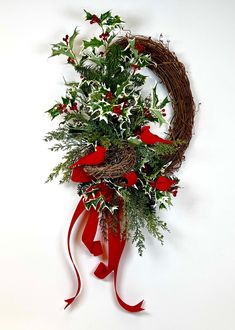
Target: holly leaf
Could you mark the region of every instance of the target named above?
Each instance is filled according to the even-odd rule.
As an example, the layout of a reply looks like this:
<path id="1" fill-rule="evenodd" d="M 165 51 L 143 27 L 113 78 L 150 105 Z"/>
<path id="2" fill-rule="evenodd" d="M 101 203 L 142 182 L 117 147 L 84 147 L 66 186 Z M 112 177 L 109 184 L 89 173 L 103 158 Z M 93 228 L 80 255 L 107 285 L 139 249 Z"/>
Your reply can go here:
<path id="1" fill-rule="evenodd" d="M 160 109 L 164 108 L 169 102 L 170 104 L 170 99 L 169 101 L 168 97 L 165 97 L 164 99 L 157 108 Z"/>
<path id="2" fill-rule="evenodd" d="M 69 103 L 69 99 L 64 97 L 61 97 L 63 104 L 64 104 L 68 105 Z"/>
<path id="3" fill-rule="evenodd" d="M 88 41 L 84 40 L 83 42 L 84 46 L 85 49 L 89 47 L 90 47 L 94 48 L 99 47 L 103 45 L 103 41 L 100 40 L 95 37 L 93 38 Z"/>
<path id="4" fill-rule="evenodd" d="M 152 108 L 155 108 L 159 100 L 158 97 L 156 90 L 157 88 L 157 83 L 152 90 Z"/>
<path id="5" fill-rule="evenodd" d="M 112 16 L 108 19 L 106 24 L 108 25 L 115 26 L 121 24 L 119 23 L 124 23 L 119 16 L 115 15 L 117 16 L 112 17 Z"/>
<path id="6" fill-rule="evenodd" d="M 153 115 L 157 118 L 160 125 L 160 126 L 165 123 L 166 123 L 166 121 L 162 115 L 160 111 L 156 110 L 151 108 L 151 111 Z"/>
<path id="7" fill-rule="evenodd" d="M 69 39 L 69 45 L 71 49 L 73 49 L 74 43 L 75 38 L 76 38 L 79 33 L 78 32 L 76 27 L 72 35 Z"/>
<path id="8" fill-rule="evenodd" d="M 112 11 L 108 11 L 106 12 L 102 14 L 101 14 L 100 18 L 102 22 L 108 18 L 111 18 L 112 17 L 111 12 Z"/>
<path id="9" fill-rule="evenodd" d="M 142 145 L 142 141 L 140 140 L 136 137 L 129 137 L 128 140 L 129 143 L 136 146 Z"/>
<path id="10" fill-rule="evenodd" d="M 58 111 L 58 107 L 59 106 L 55 105 L 50 109 L 45 112 L 49 113 L 49 114 L 52 118 L 53 119 L 59 115 L 60 113 L 59 109 Z"/>
<path id="11" fill-rule="evenodd" d="M 91 20 L 93 16 L 92 14 L 84 9 L 84 11 L 86 15 L 86 20 Z"/>
<path id="12" fill-rule="evenodd" d="M 68 49 L 67 45 L 66 45 L 62 42 L 55 44 L 52 45 L 52 53 L 50 57 L 61 55 L 66 55 L 64 56 L 70 57 L 74 59 L 75 57 L 73 53 Z"/>
<path id="13" fill-rule="evenodd" d="M 167 208 L 164 203 L 162 203 L 159 205 L 159 209 L 167 209 Z"/>
<path id="14" fill-rule="evenodd" d="M 133 49 L 135 46 L 135 39 L 130 39 L 129 42 L 130 47 Z"/>

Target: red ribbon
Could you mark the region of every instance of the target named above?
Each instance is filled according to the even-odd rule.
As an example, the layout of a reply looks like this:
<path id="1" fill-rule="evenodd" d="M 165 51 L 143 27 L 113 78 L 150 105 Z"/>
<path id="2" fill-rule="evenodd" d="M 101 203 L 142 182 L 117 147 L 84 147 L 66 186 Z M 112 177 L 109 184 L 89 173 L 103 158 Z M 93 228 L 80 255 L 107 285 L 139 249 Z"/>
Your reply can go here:
<path id="1" fill-rule="evenodd" d="M 117 290 L 117 276 L 120 259 L 126 243 L 125 233 L 121 236 L 120 224 L 118 224 L 117 233 L 114 233 L 110 226 L 108 230 L 108 262 L 107 266 L 102 262 L 100 262 L 94 273 L 98 278 L 103 279 L 113 271 L 114 275 L 114 287 L 117 299 L 120 305 L 126 310 L 130 312 L 138 312 L 144 309 L 142 307 L 143 300 L 137 304 L 133 306 L 126 304 L 120 297 Z M 100 256 L 103 252 L 101 242 L 94 240 L 97 230 L 99 218 L 98 205 L 96 210 L 92 206 L 89 211 L 85 211 L 88 213 L 88 219 L 82 235 L 82 241 L 88 249 L 94 256 Z M 75 271 L 77 282 L 77 289 L 74 296 L 65 300 L 66 304 L 65 309 L 72 303 L 80 293 L 81 285 L 81 281 L 79 273 L 72 256 L 70 245 L 71 234 L 74 226 L 79 217 L 85 210 L 85 201 L 83 196 L 75 210 L 69 227 L 67 239 L 67 243 L 69 255 Z M 110 200 L 112 196 L 112 189 L 108 187 L 105 183 L 102 183 L 92 187 L 99 187 L 99 193 L 103 195 L 106 200 Z M 123 202 L 120 198 L 119 203 L 118 221 L 122 220 L 123 210 Z M 109 211 L 107 221 L 110 221 L 112 215 Z"/>
<path id="2" fill-rule="evenodd" d="M 81 287 L 81 281 L 79 273 L 77 268 L 74 262 L 71 251 L 70 245 L 70 241 L 72 230 L 78 218 L 82 213 L 85 210 L 85 206 L 82 198 L 78 204 L 72 217 L 68 232 L 67 239 L 67 244 L 69 256 L 74 268 L 77 280 L 77 290 L 74 296 L 64 301 L 67 302 L 67 304 L 64 309 L 66 309 L 75 299 L 78 295 L 80 291 Z"/>
<path id="3" fill-rule="evenodd" d="M 107 267 L 102 261 L 98 266 L 95 272 L 96 276 L 101 279 L 105 278 L 110 272 L 114 271 L 114 287 L 117 299 L 119 303 L 123 308 L 129 312 L 138 312 L 145 309 L 142 308 L 143 300 L 137 304 L 132 306 L 125 303 L 120 297 L 117 290 L 117 278 L 118 268 L 121 256 L 125 246 L 126 241 L 125 236 L 125 232 L 123 233 L 121 238 L 121 233 L 120 224 L 118 224 L 117 232 L 115 235 L 113 231 L 109 226 L 108 233 L 108 245 L 109 257 Z M 123 212 L 123 204 L 121 200 L 119 200 L 119 207 L 118 220 L 120 220 Z"/>

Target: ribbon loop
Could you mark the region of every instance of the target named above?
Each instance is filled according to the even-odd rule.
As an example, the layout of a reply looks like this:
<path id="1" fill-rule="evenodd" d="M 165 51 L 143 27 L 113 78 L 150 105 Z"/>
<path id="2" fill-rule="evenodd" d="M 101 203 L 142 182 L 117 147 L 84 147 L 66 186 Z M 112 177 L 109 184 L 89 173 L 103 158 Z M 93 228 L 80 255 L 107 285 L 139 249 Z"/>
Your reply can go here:
<path id="1" fill-rule="evenodd" d="M 94 241 L 95 235 L 96 235 L 99 217 L 98 212 L 92 207 L 88 212 L 88 220 L 82 235 L 82 240 L 84 244 L 90 252 L 92 254 L 95 256 L 101 255 L 103 252 L 102 248 L 101 243 L 100 241 Z"/>
<path id="2" fill-rule="evenodd" d="M 97 278 L 102 279 L 103 279 L 109 275 L 112 271 L 112 268 L 111 270 L 102 262 L 100 262 L 94 273 Z"/>

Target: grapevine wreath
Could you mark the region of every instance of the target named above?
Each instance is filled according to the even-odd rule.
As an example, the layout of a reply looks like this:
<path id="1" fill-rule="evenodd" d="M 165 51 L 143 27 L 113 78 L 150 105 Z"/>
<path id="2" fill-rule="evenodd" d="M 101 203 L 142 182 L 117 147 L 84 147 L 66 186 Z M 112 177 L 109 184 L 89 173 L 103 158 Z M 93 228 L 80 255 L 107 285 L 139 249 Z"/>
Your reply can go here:
<path id="1" fill-rule="evenodd" d="M 77 184 L 80 200 L 75 210 L 69 227 L 67 239 L 68 251 L 77 278 L 77 290 L 71 298 L 65 300 L 67 308 L 79 294 L 81 286 L 80 276 L 72 255 L 70 244 L 72 230 L 78 219 L 83 218 L 85 226 L 82 236 L 83 242 L 93 256 L 102 256 L 108 248 L 108 263 L 100 262 L 95 271 L 95 275 L 102 280 L 113 271 L 115 292 L 119 304 L 128 312 L 137 312 L 143 310 L 142 301 L 132 307 L 124 302 L 117 291 L 117 275 L 119 263 L 126 241 L 130 239 L 137 246 L 139 254 L 143 253 L 145 238 L 143 232 L 144 227 L 163 244 L 163 231 L 168 229 L 166 223 L 161 220 L 157 214 L 157 209 L 164 209 L 171 205 L 172 196 L 176 196 L 179 182 L 174 173 L 180 166 L 184 157 L 184 153 L 191 139 L 195 108 L 188 78 L 184 66 L 161 40 L 154 41 L 149 37 L 125 34 L 123 22 L 119 16 L 113 16 L 110 11 L 98 16 L 85 11 L 87 21 L 91 24 L 97 24 L 100 29 L 99 35 L 83 42 L 80 52 L 75 44 L 78 33 L 77 27 L 71 36 L 67 35 L 58 43 L 52 45 L 52 56 L 65 55 L 68 63 L 78 74 L 79 81 L 65 82 L 66 94 L 52 108 L 47 111 L 51 118 L 59 117 L 59 125 L 57 129 L 50 132 L 45 136 L 45 141 L 57 141 L 50 149 L 54 151 L 65 151 L 62 161 L 55 167 L 46 181 L 50 181 L 61 174 L 60 184 L 71 180 Z M 147 77 L 141 73 L 143 68 L 148 68 L 158 76 L 170 95 L 159 100 L 156 84 L 152 89 L 149 96 L 143 97 L 142 89 Z M 158 128 L 162 125 L 167 126 L 167 134 L 163 138 L 153 132 L 153 126 Z M 169 125 L 165 119 L 166 113 L 165 107 L 170 102 L 173 109 L 173 116 Z M 94 239 L 99 226 L 101 234 L 99 240 Z"/>

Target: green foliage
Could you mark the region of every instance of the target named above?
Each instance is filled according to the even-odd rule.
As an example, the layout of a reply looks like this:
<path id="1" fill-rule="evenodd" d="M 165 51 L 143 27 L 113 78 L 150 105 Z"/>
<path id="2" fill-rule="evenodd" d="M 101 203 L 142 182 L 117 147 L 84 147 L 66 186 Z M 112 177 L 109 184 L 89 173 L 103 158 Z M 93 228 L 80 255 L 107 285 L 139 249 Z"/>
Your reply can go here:
<path id="1" fill-rule="evenodd" d="M 131 238 L 133 243 L 135 243 L 138 249 L 139 254 L 142 255 L 145 244 L 144 245 L 145 239 L 143 232 L 143 229 L 146 228 L 150 234 L 159 239 L 162 245 L 163 243 L 163 236 L 160 230 L 167 230 L 167 224 L 159 220 L 159 218 L 156 214 L 155 209 L 153 209 L 151 203 L 151 199 L 143 190 L 134 188 L 131 188 L 127 190 L 123 190 L 121 193 L 124 200 L 125 209 L 124 210 L 126 216 L 128 220 L 127 236 Z"/>
<path id="2" fill-rule="evenodd" d="M 46 181 L 46 183 L 51 181 L 58 177 L 59 174 L 62 173 L 62 177 L 59 182 L 61 184 L 69 181 L 71 176 L 71 169 L 68 167 L 77 159 L 78 151 L 79 150 L 74 149 L 69 151 L 63 156 L 64 162 L 59 163 L 58 165 L 54 167 L 52 171 L 48 177 Z"/>
<path id="3" fill-rule="evenodd" d="M 65 152 L 61 162 L 54 167 L 46 182 L 48 182 L 60 176 L 60 184 L 69 181 L 71 176 L 70 166 L 81 157 L 94 151 L 96 146 L 100 145 L 113 152 L 118 148 L 129 143 L 136 148 L 136 162 L 132 169 L 137 173 L 138 180 L 135 186 L 126 187 L 121 178 L 94 180 L 89 183 L 82 183 L 78 185 L 78 195 L 86 196 L 87 188 L 104 181 L 115 191 L 115 196 L 123 197 L 125 217 L 129 221 L 122 223 L 122 232 L 136 244 L 140 255 L 142 255 L 145 245 L 144 228 L 162 243 L 163 239 L 162 230 L 167 230 L 166 224 L 160 220 L 156 213 L 156 208 L 163 209 L 171 205 L 171 191 L 160 191 L 153 187 L 152 182 L 164 173 L 164 169 L 168 162 L 168 156 L 174 154 L 184 141 L 175 141 L 171 144 L 158 143 L 154 145 L 144 144 L 140 139 L 137 132 L 150 121 L 157 125 L 167 124 L 161 111 L 169 101 L 168 97 L 160 101 L 157 92 L 157 85 L 153 89 L 150 96 L 144 98 L 140 92 L 147 78 L 137 70 L 147 67 L 151 62 L 151 58 L 136 48 L 135 38 L 129 39 L 129 43 L 125 49 L 113 42 L 118 36 L 122 29 L 123 22 L 119 16 L 114 16 L 108 11 L 98 16 L 85 11 L 86 19 L 92 23 L 97 23 L 101 30 L 99 36 L 83 41 L 83 47 L 77 57 L 74 52 L 75 42 L 78 32 L 76 28 L 71 36 L 66 36 L 61 42 L 52 45 L 52 56 L 62 55 L 67 57 L 67 61 L 80 76 L 80 81 L 65 82 L 66 94 L 47 111 L 51 119 L 58 119 L 60 127 L 46 134 L 44 141 L 54 143 L 50 148 L 51 151 L 60 151 Z M 101 217 L 100 224 L 104 235 L 108 225 L 104 221 L 106 212 L 111 212 L 113 216 L 112 228 L 116 231 L 118 222 L 117 209 L 117 199 L 110 204 L 101 195 L 86 201 L 86 208 L 99 207 Z M 116 153 L 112 153 L 113 159 Z"/>
<path id="4" fill-rule="evenodd" d="M 74 45 L 74 42 L 78 34 L 77 28 L 76 27 L 72 35 L 69 39 L 69 45 L 70 49 L 73 49 Z"/>
<path id="5" fill-rule="evenodd" d="M 53 119 L 59 115 L 60 115 L 60 110 L 59 112 L 58 107 L 59 106 L 55 105 L 47 111 L 45 112 L 48 112 L 52 119 Z"/>
<path id="6" fill-rule="evenodd" d="M 170 103 L 169 99 L 167 98 L 169 97 L 165 97 L 163 101 L 159 104 L 158 108 L 161 109 L 165 107 L 168 103 Z"/>
<path id="7" fill-rule="evenodd" d="M 76 66 L 76 70 L 84 77 L 86 81 L 97 81 L 101 82 L 102 81 L 101 79 L 102 77 L 100 73 L 100 70 L 93 65 L 83 65 L 79 64 Z"/>
<path id="8" fill-rule="evenodd" d="M 91 20 L 93 15 L 89 12 L 84 9 L 84 10 L 86 14 L 86 20 Z"/>
<path id="9" fill-rule="evenodd" d="M 65 43 L 61 42 L 60 42 L 56 44 L 53 44 L 52 47 L 52 52 L 51 57 L 60 55 L 64 55 L 71 58 L 75 58 L 75 56 L 68 47 Z"/>
<path id="10" fill-rule="evenodd" d="M 93 38 L 92 39 L 88 41 L 84 40 L 83 43 L 85 49 L 91 47 L 91 48 L 95 48 L 98 47 L 98 48 L 103 45 L 103 41 L 100 40 L 95 37 Z"/>
<path id="11" fill-rule="evenodd" d="M 98 24 L 103 27 L 109 27 L 113 28 L 120 27 L 122 23 L 124 23 L 119 16 L 115 15 L 114 17 L 111 12 L 112 11 L 108 11 L 104 13 L 103 13 L 98 17 L 99 21 Z M 85 10 L 84 9 L 86 16 L 86 20 L 92 20 L 94 15 L 89 12 Z M 95 16 L 97 17 L 96 14 Z"/>

